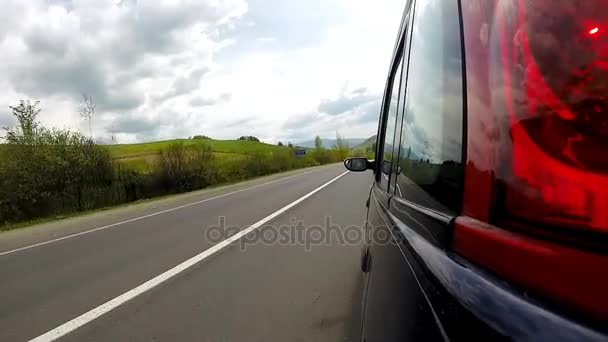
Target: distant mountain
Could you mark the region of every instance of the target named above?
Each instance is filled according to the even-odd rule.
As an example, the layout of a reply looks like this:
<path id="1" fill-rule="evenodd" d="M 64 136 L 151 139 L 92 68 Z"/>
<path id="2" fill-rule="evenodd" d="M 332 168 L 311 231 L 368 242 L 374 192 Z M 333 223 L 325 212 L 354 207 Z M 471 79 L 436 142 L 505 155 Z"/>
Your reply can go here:
<path id="1" fill-rule="evenodd" d="M 345 139 L 345 140 L 351 148 L 355 146 L 359 145 L 366 141 L 366 139 L 361 138 L 357 138 L 347 139 L 349 138 Z M 295 143 L 293 144 L 300 147 L 309 148 L 315 148 L 315 144 L 314 139 L 313 140 L 305 141 Z M 322 138 L 323 147 L 330 149 L 335 145 L 336 141 L 335 139 L 328 139 Z"/>

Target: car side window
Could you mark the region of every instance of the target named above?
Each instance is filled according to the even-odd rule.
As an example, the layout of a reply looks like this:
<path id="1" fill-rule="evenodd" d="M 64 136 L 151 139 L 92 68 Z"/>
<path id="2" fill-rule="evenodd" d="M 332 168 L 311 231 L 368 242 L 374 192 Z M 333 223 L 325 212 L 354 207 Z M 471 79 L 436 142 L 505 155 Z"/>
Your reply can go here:
<path id="1" fill-rule="evenodd" d="M 402 122 L 404 114 L 405 98 L 407 83 L 408 64 L 410 43 L 411 39 L 411 28 L 410 21 L 411 15 L 408 15 L 405 21 L 406 29 L 404 45 L 403 62 L 402 60 L 403 66 L 401 72 L 401 83 L 399 91 L 398 106 L 398 114 L 395 133 L 395 142 L 393 148 L 393 152 L 394 160 L 399 161 L 400 150 L 403 133 L 403 129 Z M 397 183 L 398 174 L 401 174 L 401 165 L 396 161 L 392 166 L 389 188 L 389 193 L 393 194 L 398 186 Z"/>
<path id="2" fill-rule="evenodd" d="M 397 158 L 393 157 L 394 148 L 395 141 L 395 134 L 397 123 L 399 117 L 398 113 L 399 105 L 399 90 L 401 82 L 401 73 L 403 62 L 403 58 L 399 58 L 399 64 L 393 75 L 393 81 L 389 90 L 387 88 L 387 94 L 390 94 L 388 105 L 386 127 L 382 156 L 382 163 L 380 169 L 381 175 L 380 180 L 380 185 L 383 190 L 389 191 L 389 186 L 393 160 Z"/>
<path id="3" fill-rule="evenodd" d="M 404 115 L 399 156 L 400 169 L 397 178 L 396 194 L 405 199 L 428 208 L 446 212 L 459 210 L 461 201 L 463 168 L 462 161 L 463 117 L 463 87 L 461 41 L 459 23 L 459 14 L 456 0 L 418 0 L 415 5 L 407 83 Z"/>

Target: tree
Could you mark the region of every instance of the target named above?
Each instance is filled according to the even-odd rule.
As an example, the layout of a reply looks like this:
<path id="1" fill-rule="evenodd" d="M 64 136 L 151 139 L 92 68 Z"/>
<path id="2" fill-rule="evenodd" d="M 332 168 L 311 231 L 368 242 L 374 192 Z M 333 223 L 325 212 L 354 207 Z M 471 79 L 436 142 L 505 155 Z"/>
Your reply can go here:
<path id="1" fill-rule="evenodd" d="M 242 136 L 238 138 L 238 140 L 245 141 L 249 141 L 260 142 L 260 141 L 257 137 L 253 136 Z"/>
<path id="2" fill-rule="evenodd" d="M 9 106 L 18 121 L 18 125 L 17 129 L 12 129 L 4 126 L 5 131 L 7 132 L 6 139 L 9 143 L 16 143 L 19 138 L 22 137 L 30 141 L 35 135 L 39 123 L 36 121 L 38 114 L 42 111 L 38 107 L 40 102 L 36 100 L 33 104 L 30 100 L 23 101 L 21 99 L 19 105 L 15 106 Z"/>
<path id="3" fill-rule="evenodd" d="M 321 137 L 317 135 L 315 138 L 315 147 L 318 151 L 319 150 L 323 148 L 323 143 Z"/>
<path id="4" fill-rule="evenodd" d="M 348 143 L 344 137 L 338 132 L 336 132 L 336 142 L 333 147 L 336 156 L 339 160 L 343 160 L 347 158 L 349 153 L 349 148 Z"/>
<path id="5" fill-rule="evenodd" d="M 82 95 L 83 99 L 80 105 L 80 111 L 79 109 L 80 114 L 84 119 L 88 120 L 90 138 L 92 138 L 92 129 L 91 125 L 92 117 L 95 115 L 96 105 L 93 101 L 92 96 L 87 96 L 84 92 Z"/>
<path id="6" fill-rule="evenodd" d="M 41 110 L 37 108 L 39 102 L 20 101 L 19 105 L 11 108 L 19 123 L 17 127 L 8 129 L 7 142 L 0 150 L 0 221 L 18 221 L 56 213 L 87 209 L 105 203 L 104 189 L 108 188 L 112 178 L 112 163 L 108 151 L 82 135 L 68 130 L 50 129 L 44 127 L 36 119 Z"/>
<path id="7" fill-rule="evenodd" d="M 293 148 L 293 144 L 290 142 L 288 142 L 288 146 L 289 148 Z"/>
<path id="8" fill-rule="evenodd" d="M 284 146 L 282 142 L 280 141 L 278 141 L 277 145 L 280 146 Z"/>

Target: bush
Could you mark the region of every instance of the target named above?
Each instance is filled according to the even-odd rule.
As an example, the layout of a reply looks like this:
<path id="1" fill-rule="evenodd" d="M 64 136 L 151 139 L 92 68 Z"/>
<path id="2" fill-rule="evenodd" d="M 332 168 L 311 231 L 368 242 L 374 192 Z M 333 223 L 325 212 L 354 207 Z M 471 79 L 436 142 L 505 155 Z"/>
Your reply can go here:
<path id="1" fill-rule="evenodd" d="M 343 136 L 336 132 L 336 141 L 333 147 L 332 153 L 333 152 L 334 153 L 336 161 L 341 161 L 347 158 L 349 154 L 350 149 L 349 148 L 348 143 Z"/>
<path id="2" fill-rule="evenodd" d="M 249 141 L 260 142 L 260 141 L 257 137 L 253 136 L 242 136 L 238 138 L 238 140 L 247 141 Z"/>
<path id="3" fill-rule="evenodd" d="M 112 181 L 112 164 L 108 152 L 80 134 L 64 130 L 51 130 L 37 128 L 25 135 L 21 130 L 9 136 L 0 156 L 0 222 L 30 219 L 62 212 L 79 211 L 99 206 L 102 197 L 98 196 L 101 189 L 110 185 Z"/>
<path id="4" fill-rule="evenodd" d="M 276 149 L 271 152 L 256 152 L 245 156 L 239 155 L 229 158 L 215 158 L 208 142 L 202 141 L 195 144 L 173 143 L 160 152 L 158 162 L 153 171 L 144 173 L 127 166 L 122 162 L 113 162 L 106 148 L 95 144 L 92 140 L 70 130 L 52 130 L 41 127 L 36 118 L 39 113 L 38 102 L 21 101 L 19 105 L 11 108 L 19 123 L 18 127 L 6 130 L 6 143 L 0 145 L 0 225 L 47 216 L 91 209 L 172 193 L 184 192 L 203 188 L 210 185 L 240 180 L 335 161 L 333 152 L 322 149 L 304 156 L 296 156 L 293 148 Z M 256 137 L 244 136 L 240 140 L 259 141 Z M 204 140 L 209 137 L 200 135 L 192 138 Z"/>
<path id="5" fill-rule="evenodd" d="M 282 172 L 299 168 L 319 165 L 319 163 L 310 156 L 295 156 L 295 149 L 287 149 L 271 152 L 273 153 L 256 153 L 249 155 L 242 165 L 246 173 L 246 177 L 254 177 L 278 172 Z"/>
<path id="6" fill-rule="evenodd" d="M 311 157 L 321 165 L 331 163 L 337 161 L 337 159 L 334 153 L 333 154 L 331 150 L 328 150 L 324 148 L 319 148 L 312 150 L 310 153 Z"/>
<path id="7" fill-rule="evenodd" d="M 355 148 L 351 150 L 350 149 L 349 156 L 352 157 L 366 157 L 367 155 L 366 151 L 362 148 Z"/>
<path id="8" fill-rule="evenodd" d="M 213 183 L 214 173 L 212 169 L 214 165 L 212 162 L 213 156 L 210 146 L 206 144 L 184 145 L 181 141 L 170 145 L 164 150 L 160 154 L 158 169 L 166 192 L 178 192 L 189 191 L 202 188 Z"/>

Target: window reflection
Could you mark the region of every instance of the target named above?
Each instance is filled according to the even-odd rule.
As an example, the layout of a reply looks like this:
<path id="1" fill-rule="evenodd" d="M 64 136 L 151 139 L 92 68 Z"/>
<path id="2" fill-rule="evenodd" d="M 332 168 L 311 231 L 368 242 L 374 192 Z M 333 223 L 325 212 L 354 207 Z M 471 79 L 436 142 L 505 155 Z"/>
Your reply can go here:
<path id="1" fill-rule="evenodd" d="M 416 6 L 409 66 L 408 83 L 399 162 L 401 171 L 397 178 L 397 194 L 413 202 L 442 211 L 457 210 L 460 204 L 462 175 L 462 118 L 463 112 L 462 91 L 462 64 L 457 4 L 455 1 L 427 0 L 417 2 Z"/>
<path id="2" fill-rule="evenodd" d="M 385 140 L 383 153 L 383 157 L 381 181 L 382 188 L 388 191 L 390 172 L 394 158 L 393 156 L 393 152 L 395 140 L 395 131 L 398 109 L 398 100 L 402 63 L 400 63 L 395 73 L 394 80 L 390 91 L 391 95 L 388 111 L 388 116 L 386 126 Z"/>

